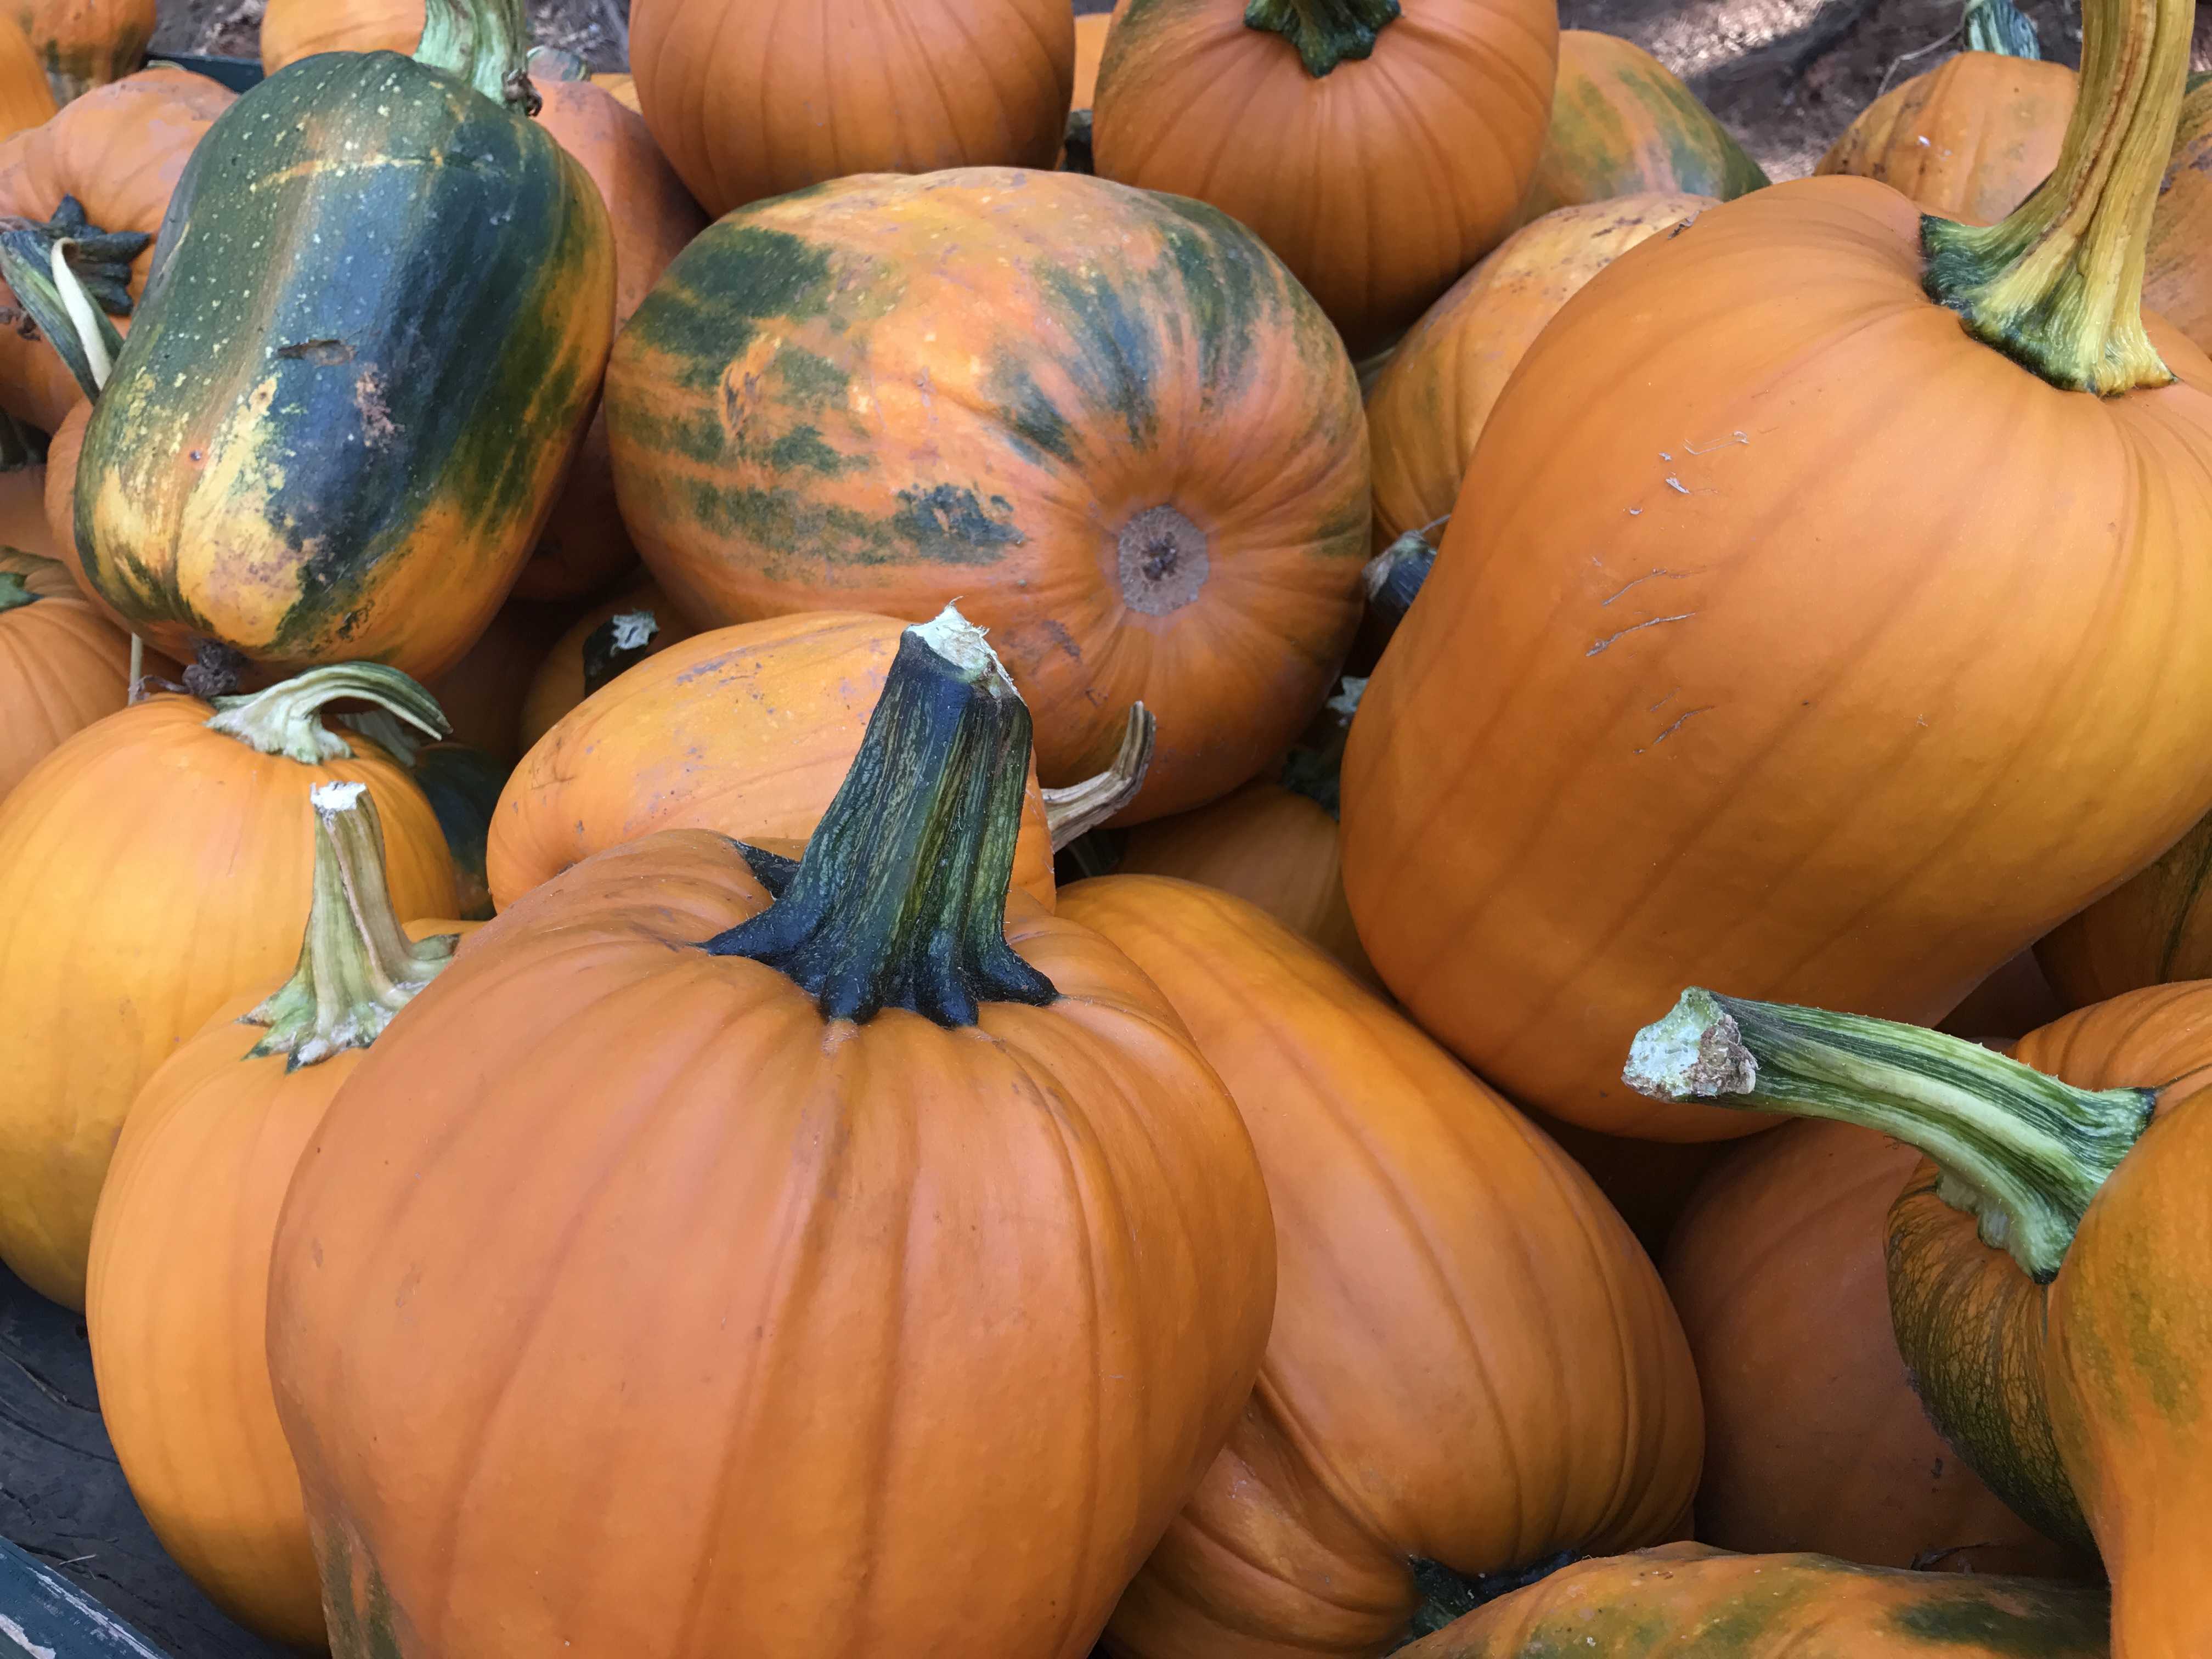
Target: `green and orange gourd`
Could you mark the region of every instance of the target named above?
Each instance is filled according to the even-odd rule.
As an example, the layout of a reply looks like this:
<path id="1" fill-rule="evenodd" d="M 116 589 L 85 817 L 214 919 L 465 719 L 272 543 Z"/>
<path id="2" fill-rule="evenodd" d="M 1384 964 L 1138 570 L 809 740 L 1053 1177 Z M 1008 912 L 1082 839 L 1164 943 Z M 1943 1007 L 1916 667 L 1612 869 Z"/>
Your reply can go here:
<path id="1" fill-rule="evenodd" d="M 453 865 L 431 808 L 398 763 L 367 739 L 330 731 L 325 714 L 334 702 L 366 702 L 434 735 L 444 723 L 427 693 L 387 668 L 355 664 L 314 671 L 249 696 L 152 696 L 83 729 L 46 756 L 0 804 L 0 1259 L 43 1295 L 81 1307 L 93 1211 L 119 1126 L 144 1079 L 228 1000 L 279 979 L 295 956 L 307 912 L 313 842 L 308 790 L 321 781 L 366 782 L 382 802 L 386 864 L 397 908 L 406 915 L 453 915 L 456 903 Z"/>
<path id="2" fill-rule="evenodd" d="M 0 14 L 17 25 L 44 66 L 55 103 L 64 105 L 97 88 L 125 77 L 141 68 L 155 27 L 156 0 L 9 0 Z"/>
<path id="3" fill-rule="evenodd" d="M 2212 1459 L 2199 1382 L 2212 1352 L 2203 1196 L 2212 1166 L 2212 1117 L 2201 1106 L 2212 1076 L 2212 983 L 2154 987 L 2076 1012 L 2021 1039 L 2012 1060 L 1957 1038 L 1868 1018 L 1686 992 L 1672 1013 L 1637 1036 L 1626 1074 L 1632 1085 L 1664 1097 L 1833 1119 L 1890 1133 L 1926 1153 L 1891 1206 L 1887 1243 L 1890 1304 L 1899 1348 L 1934 1421 L 1995 1490 L 2048 1535 L 2098 1551 L 2112 1583 L 2112 1659 L 2180 1659 L 2203 1651 L 2212 1626 L 2200 1589 L 2208 1528 L 2201 1498 Z"/>
<path id="4" fill-rule="evenodd" d="M 1113 942 L 1157 985 L 1239 1104 L 1256 1147 L 1274 1213 L 1278 1273 L 1273 1324 L 1258 1384 L 1220 1453 L 1116 1609 L 1104 1645 L 1121 1659 L 1285 1659 L 1381 1655 L 1481 1577 L 1526 1568 L 1563 1551 L 1611 1551 L 1680 1535 L 1701 1444 L 1697 1383 L 1678 1325 L 1652 1265 L 1592 1184 L 1550 1140 L 1320 951 L 1228 893 L 1159 877 L 1108 876 L 1066 888 L 1059 913 Z"/>
<path id="5" fill-rule="evenodd" d="M 1887 186 L 1850 177 L 1795 180 L 1710 210 L 1682 233 L 1632 248 L 1567 304 L 1521 362 L 1478 447 L 1436 565 L 1371 679 L 1346 755 L 1343 819 L 1346 895 L 1376 969 L 1418 1018 L 1510 1096 L 1593 1127 L 1663 1139 L 1728 1137 L 1753 1121 L 1624 1092 L 1615 1051 L 1681 982 L 1932 1023 L 2026 945 L 2156 856 L 2212 805 L 2212 645 L 2172 626 L 2212 591 L 2195 530 L 2212 512 L 2212 362 L 2139 305 L 2144 242 L 2184 86 L 2191 9 L 2178 0 L 2098 0 L 2086 8 L 2083 88 L 2057 171 L 2009 217 L 1986 228 L 1925 216 Z"/>
<path id="6" fill-rule="evenodd" d="M 1559 36 L 1553 0 L 1463 0 L 1404 8 L 1392 0 L 1130 0 L 1118 8 L 1105 45 L 1093 109 L 1093 155 L 1098 175 L 1127 185 L 1203 200 L 1255 230 L 1320 303 L 1358 358 L 1385 347 L 1516 223 L 1545 141 Z"/>
<path id="7" fill-rule="evenodd" d="M 1159 748 L 1128 822 L 1187 808 L 1225 793 L 1279 757 L 1322 702 L 1357 624 L 1369 513 L 1365 433 L 1353 371 L 1341 343 L 1310 297 L 1252 234 L 1212 208 L 1077 174 L 968 169 L 913 179 L 881 174 L 841 180 L 726 216 L 683 252 L 623 331 L 610 366 L 605 402 L 622 513 L 659 586 L 702 626 L 748 623 L 809 608 L 921 617 L 956 599 L 990 635 L 1036 712 L 1039 775 L 1060 787 L 1105 769 L 1121 744 L 1127 706 L 1141 700 L 1159 719 Z"/>
<path id="8" fill-rule="evenodd" d="M 452 959 L 457 924 L 428 919 L 402 928 L 384 871 L 383 837 L 369 787 L 358 781 L 313 785 L 314 858 L 308 920 L 293 975 L 273 990 L 247 993 L 218 1012 L 149 1079 L 125 1123 L 94 1221 L 86 1316 L 104 1424 L 134 1497 L 167 1550 L 230 1616 L 271 1640 L 306 1650 L 324 1645 L 321 1593 L 294 1466 L 276 1411 L 265 1355 L 268 1265 L 279 1211 L 299 1157 L 333 1097 L 394 1016 Z"/>
<path id="9" fill-rule="evenodd" d="M 489 622 L 528 555 L 592 408 L 612 326 L 616 265 L 607 212 L 584 168 L 526 116 L 520 0 L 437 0 L 418 57 L 329 52 L 295 64 L 254 88 L 201 138 L 171 203 L 150 287 L 86 431 L 76 478 L 75 538 L 89 587 L 149 641 L 186 658 L 210 640 L 276 669 L 349 659 L 376 659 L 428 678 L 455 662 Z"/>
<path id="10" fill-rule="evenodd" d="M 280 1416 L 298 1462 L 337 1659 L 453 1653 L 509 1659 L 574 1648 L 659 1659 L 708 1650 L 976 1652 L 1008 1659 L 1080 1659 L 1248 1399 L 1265 1344 L 1275 1283 L 1267 1194 L 1238 1111 L 1152 981 L 1103 937 L 1008 895 L 1028 769 L 1027 713 L 979 633 L 951 614 L 907 630 L 854 766 L 797 865 L 696 830 L 653 835 L 588 859 L 489 923 L 373 1048 L 325 1117 L 286 1198 L 270 1274 L 269 1352 Z"/>

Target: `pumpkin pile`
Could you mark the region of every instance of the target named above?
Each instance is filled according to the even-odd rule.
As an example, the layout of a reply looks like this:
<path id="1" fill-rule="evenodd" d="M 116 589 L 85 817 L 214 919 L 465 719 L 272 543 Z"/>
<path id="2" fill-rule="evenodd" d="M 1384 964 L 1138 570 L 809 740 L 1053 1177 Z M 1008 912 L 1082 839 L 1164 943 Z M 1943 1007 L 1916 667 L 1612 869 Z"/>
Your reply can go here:
<path id="1" fill-rule="evenodd" d="M 270 0 L 259 83 L 240 95 L 144 57 L 151 3 L 0 6 L 0 1262 L 84 1320 L 115 1455 L 160 1540 L 227 1614 L 273 1642 L 352 1659 L 920 1654 L 1001 1659 L 1518 1659 L 1544 1654 L 2185 1657 L 2211 1650 L 2212 1463 L 2212 271 L 2185 0 L 2084 0 L 2081 70 L 2050 64 L 2004 0 L 1970 0 L 1963 51 L 1879 98 L 1807 179 L 1773 183 L 1684 83 L 1631 42 L 1559 27 L 1553 0 L 1130 0 L 1078 26 L 1064 0 L 632 0 L 633 82 L 535 46 L 522 0 Z"/>

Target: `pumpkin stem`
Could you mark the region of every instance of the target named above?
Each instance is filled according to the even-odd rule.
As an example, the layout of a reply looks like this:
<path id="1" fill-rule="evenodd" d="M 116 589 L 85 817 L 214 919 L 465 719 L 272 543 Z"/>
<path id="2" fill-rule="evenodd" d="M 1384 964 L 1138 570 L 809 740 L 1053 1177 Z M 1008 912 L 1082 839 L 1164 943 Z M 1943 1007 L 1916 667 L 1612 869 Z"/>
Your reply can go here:
<path id="1" fill-rule="evenodd" d="M 528 76 L 532 37 L 523 0 L 427 0 L 424 29 L 415 56 L 416 61 L 456 74 L 491 100 L 531 117 L 537 114 L 541 104 Z"/>
<path id="2" fill-rule="evenodd" d="M 1042 791 L 1053 849 L 1057 853 L 1115 815 L 1137 798 L 1152 759 L 1157 730 L 1157 720 L 1140 701 L 1131 705 L 1121 744 L 1109 770 L 1066 787 Z"/>
<path id="3" fill-rule="evenodd" d="M 1096 174 L 1093 110 L 1087 108 L 1071 111 L 1064 132 L 1063 156 L 1060 171 L 1091 175 Z"/>
<path id="4" fill-rule="evenodd" d="M 1735 999 L 1692 988 L 1668 1016 L 1637 1034 L 1622 1077 L 1632 1089 L 1657 1099 L 1833 1119 L 1876 1129 L 1919 1149 L 1938 1165 L 1943 1200 L 1977 1218 L 1983 1243 L 2004 1249 L 2039 1284 L 2055 1277 L 2088 1203 L 2150 1122 L 2157 1091 L 2147 1089 L 2081 1090 L 1963 1038 L 1868 1017 Z"/>
<path id="5" fill-rule="evenodd" d="M 311 909 L 295 972 L 284 986 L 239 1021 L 269 1029 L 247 1057 L 285 1056 L 289 1072 L 374 1042 L 395 1015 L 449 963 L 457 941 L 452 934 L 412 942 L 402 929 L 388 890 L 380 820 L 366 784 L 332 781 L 309 792 L 315 818 L 316 851 Z"/>
<path id="6" fill-rule="evenodd" d="M 1350 729 L 1369 681 L 1364 676 L 1342 676 L 1338 690 L 1327 700 L 1321 714 L 1285 757 L 1277 781 L 1281 787 L 1318 804 L 1334 817 L 1340 817 L 1340 774 Z"/>
<path id="7" fill-rule="evenodd" d="M 1030 713 L 981 633 L 950 606 L 934 621 L 906 629 L 857 757 L 781 894 L 769 908 L 703 944 L 710 955 L 745 957 L 778 969 L 813 996 L 825 1019 L 865 1022 L 885 1007 L 906 1008 L 948 1028 L 975 1025 L 983 1001 L 1045 1005 L 1058 993 L 1006 943 L 1003 926 L 1030 754 Z"/>
<path id="8" fill-rule="evenodd" d="M 307 765 L 351 757 L 353 750 L 323 722 L 325 706 L 339 699 L 359 699 L 371 703 L 436 738 L 448 735 L 451 726 L 431 694 L 404 672 L 380 663 L 354 662 L 311 669 L 258 693 L 216 696 L 210 700 L 216 711 L 204 724 L 264 754 L 280 755 Z"/>
<path id="9" fill-rule="evenodd" d="M 0 614 L 38 602 L 41 596 L 31 591 L 21 573 L 0 569 Z"/>
<path id="10" fill-rule="evenodd" d="M 1382 29 L 1401 15 L 1399 0 L 1249 0 L 1243 16 L 1246 27 L 1276 33 L 1286 39 L 1297 50 L 1309 75 L 1317 79 L 1329 75 L 1346 59 L 1364 59 L 1370 55 Z"/>
<path id="11" fill-rule="evenodd" d="M 587 697 L 649 654 L 652 640 L 660 632 L 659 624 L 652 611 L 642 610 L 617 614 L 591 631 L 582 643 L 583 690 Z"/>
<path id="12" fill-rule="evenodd" d="M 382 707 L 337 715 L 337 721 L 374 742 L 402 766 L 412 770 L 426 743 L 426 735 Z"/>
<path id="13" fill-rule="evenodd" d="M 1967 50 L 2033 60 L 2040 58 L 2039 37 L 2034 23 L 2009 0 L 1966 0 L 1963 25 Z"/>
<path id="14" fill-rule="evenodd" d="M 96 399 L 121 346 L 121 337 L 107 317 L 129 314 L 132 307 L 128 287 L 131 262 L 151 240 L 137 233 L 105 233 L 88 224 L 82 205 L 65 196 L 52 221 L 45 223 L 21 218 L 0 219 L 0 274 L 15 295 L 17 306 L 62 359 L 88 398 Z"/>
<path id="15" fill-rule="evenodd" d="M 2177 125 L 2191 45 L 2194 0 L 2093 0 L 2086 6 L 2080 90 L 2057 169 L 2014 212 L 1994 226 L 1978 228 L 1931 216 L 1923 218 L 1923 287 L 1932 299 L 1960 313 L 1969 332 L 2062 388 L 2108 395 L 2169 384 L 2173 378 L 2154 349 L 2142 324 L 2141 303 L 2147 234 Z"/>
<path id="16" fill-rule="evenodd" d="M 1422 532 L 1409 530 L 1365 565 L 1363 577 L 1368 598 L 1368 612 L 1382 626 L 1385 641 L 1394 635 L 1432 570 L 1437 553 Z"/>

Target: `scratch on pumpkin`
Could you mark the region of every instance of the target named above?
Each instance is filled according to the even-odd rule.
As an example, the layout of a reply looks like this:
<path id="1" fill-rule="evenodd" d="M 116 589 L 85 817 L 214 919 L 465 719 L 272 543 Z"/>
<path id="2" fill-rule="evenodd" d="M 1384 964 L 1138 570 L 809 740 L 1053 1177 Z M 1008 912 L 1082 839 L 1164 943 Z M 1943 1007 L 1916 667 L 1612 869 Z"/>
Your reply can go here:
<path id="1" fill-rule="evenodd" d="M 1585 653 L 1586 657 L 1593 657 L 1605 651 L 1615 641 L 1626 635 L 1665 623 L 1691 619 L 1698 613 L 1692 612 L 1649 619 L 1618 631 L 1595 642 Z"/>

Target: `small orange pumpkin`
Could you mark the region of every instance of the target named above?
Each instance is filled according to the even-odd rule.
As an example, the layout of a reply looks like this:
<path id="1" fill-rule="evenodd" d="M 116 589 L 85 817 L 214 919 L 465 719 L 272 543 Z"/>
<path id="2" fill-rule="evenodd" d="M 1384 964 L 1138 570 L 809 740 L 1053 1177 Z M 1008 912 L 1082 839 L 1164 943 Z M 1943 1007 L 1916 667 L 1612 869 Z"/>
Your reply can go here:
<path id="1" fill-rule="evenodd" d="M 691 636 L 643 661 L 562 717 L 526 753 L 503 793 L 489 838 L 486 875 L 500 910 L 592 854 L 664 829 L 701 828 L 749 841 L 805 842 L 851 764 L 898 647 L 902 625 L 890 617 L 817 611 Z M 1016 856 L 1015 884 L 1048 908 L 1055 892 L 1044 802 L 1031 777 Z"/>
<path id="2" fill-rule="evenodd" d="M 508 769 L 528 745 L 522 735 L 523 711 L 536 672 L 574 617 L 573 607 L 510 599 L 494 617 L 489 626 L 459 663 L 427 686 L 448 719 L 454 739 L 478 749 Z"/>
<path id="3" fill-rule="evenodd" d="M 1093 151 L 1097 174 L 1130 185 L 1206 201 L 1254 230 L 1313 295 L 1358 358 L 1386 345 L 1512 228 L 1535 170 L 1549 112 L 1559 31 L 1553 0 L 1449 0 L 1405 9 L 1385 0 L 1124 0 L 1109 34 L 1094 101 Z"/>
<path id="4" fill-rule="evenodd" d="M 123 79 L 141 68 L 156 23 L 155 0 L 6 0 L 5 15 L 15 21 L 44 64 L 53 99 L 64 106 L 100 86 Z"/>
<path id="5" fill-rule="evenodd" d="M 2014 210 L 2056 167 L 2077 93 L 2077 76 L 2063 64 L 1982 51 L 1966 51 L 1894 88 L 1869 105 L 1817 163 L 1816 173 L 1861 175 L 1890 184 L 1929 213 L 1977 225 L 1992 224 Z"/>
<path id="6" fill-rule="evenodd" d="M 350 664 L 309 672 L 248 697 L 154 696 L 91 725 L 52 750 L 0 803 L 0 1258 L 42 1295 L 81 1307 L 93 1211 L 120 1122 L 144 1079 L 225 1001 L 280 976 L 296 953 L 307 909 L 313 839 L 308 789 L 325 781 L 368 782 L 383 803 L 386 855 L 396 902 L 404 915 L 451 915 L 457 906 L 452 860 L 431 807 L 399 765 L 365 738 L 340 738 L 322 725 L 322 710 L 338 699 L 366 699 L 429 732 L 443 720 L 422 690 L 386 668 Z"/>
<path id="7" fill-rule="evenodd" d="M 1563 30 L 1559 35 L 1559 68 L 1543 152 L 1521 212 L 1522 220 L 1534 220 L 1560 208 L 1650 193 L 1694 194 L 1726 201 L 1766 185 L 1768 179 L 1756 161 L 1680 79 L 1639 45 L 1613 35 L 1589 30 Z"/>
<path id="8" fill-rule="evenodd" d="M 53 219 L 66 197 L 80 202 L 92 227 L 112 233 L 137 232 L 150 238 L 159 228 L 175 185 L 200 137 L 236 96 L 211 79 L 174 68 L 157 66 L 98 89 L 66 106 L 46 123 L 0 142 L 0 215 L 46 222 Z M 13 329 L 0 329 L 0 410 L 46 432 L 55 432 L 84 394 L 51 344 Z M 128 289 L 134 299 L 142 292 L 151 263 L 151 242 L 132 262 Z M 0 286 L 0 304 L 16 305 L 11 292 Z M 117 317 L 116 326 L 127 331 L 128 317 Z"/>
<path id="9" fill-rule="evenodd" d="M 104 1424 L 133 1494 L 165 1548 L 228 1614 L 271 1640 L 303 1650 L 325 1642 L 321 1594 L 295 1468 L 276 1415 L 265 1358 L 268 1265 L 280 1207 L 299 1158 L 331 1099 L 390 1020 L 447 963 L 462 924 L 432 920 L 402 931 L 384 871 L 382 832 L 366 785 L 335 782 L 310 792 L 316 822 L 313 896 L 298 963 L 290 978 L 269 994 L 248 994 L 216 1015 L 152 1075 L 125 1121 L 94 1221 L 85 1315 Z"/>
<path id="10" fill-rule="evenodd" d="M 269 1360 L 323 1571 L 334 1651 L 346 1657 L 435 1651 L 480 1659 L 879 1651 L 1079 1659 L 1251 1393 L 1274 1298 L 1273 1243 L 1266 1187 L 1238 1111 L 1152 981 L 1103 938 L 1008 895 L 1028 764 L 1026 711 L 979 633 L 953 614 L 907 631 L 851 773 L 795 867 L 695 830 L 655 835 L 589 859 L 487 925 L 374 1048 L 325 1115 L 286 1197 L 270 1276 Z"/>
<path id="11" fill-rule="evenodd" d="M 0 799 L 4 799 L 39 761 L 73 734 L 126 705 L 130 642 L 89 604 L 59 563 L 0 544 Z"/>
<path id="12" fill-rule="evenodd" d="M 426 15 L 425 0 L 267 0 L 260 27 L 260 57 L 265 74 L 272 75 L 297 60 L 320 52 L 336 51 L 362 52 L 385 50 L 411 55 L 422 40 Z"/>
<path id="13" fill-rule="evenodd" d="M 692 194 L 714 215 L 842 177 L 880 172 L 920 173 L 988 165 L 1049 167 L 1061 144 L 1073 71 L 1074 33 L 1068 0 L 918 0 L 901 6 L 896 27 L 887 27 L 875 0 L 793 0 L 772 7 L 714 0 L 635 0 L 630 18 L 630 58 L 646 121 Z"/>
<path id="14" fill-rule="evenodd" d="M 1452 512 L 1476 441 L 1514 368 L 1553 315 L 1595 275 L 1631 247 L 1683 224 L 1715 203 L 1711 197 L 1646 193 L 1555 210 L 1522 227 L 1468 273 L 1427 312 L 1398 345 L 1366 400 L 1375 502 L 1374 539 L 1380 550 L 1408 532 L 1432 532 Z"/>
<path id="15" fill-rule="evenodd" d="M 1243 1111 L 1269 1188 L 1279 1261 L 1274 1320 L 1257 1387 L 1223 1450 L 1115 1612 L 1108 1651 L 1134 1659 L 1235 1653 L 1241 1659 L 1380 1655 L 1403 1630 L 1434 1584 L 1522 1568 L 1564 1549 L 1603 1552 L 1678 1535 L 1695 1483 L 1701 1436 L 1696 1375 L 1656 1273 L 1606 1201 L 1557 1147 L 1396 1012 L 1356 985 L 1334 962 L 1239 899 L 1191 883 L 1119 875 L 1072 884 L 1060 913 L 1104 935 L 1157 984 Z"/>
<path id="16" fill-rule="evenodd" d="M 648 584 L 593 607 L 569 626 L 544 654 L 529 680 L 520 720 L 520 744 L 526 751 L 568 713 L 624 670 L 691 636 L 695 631 L 657 588 Z"/>

